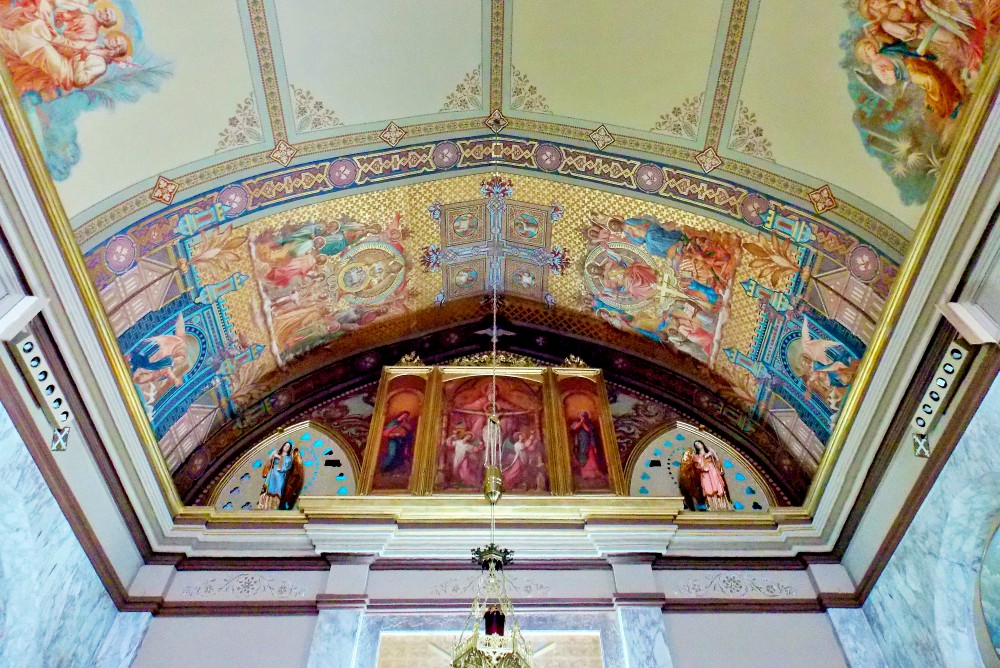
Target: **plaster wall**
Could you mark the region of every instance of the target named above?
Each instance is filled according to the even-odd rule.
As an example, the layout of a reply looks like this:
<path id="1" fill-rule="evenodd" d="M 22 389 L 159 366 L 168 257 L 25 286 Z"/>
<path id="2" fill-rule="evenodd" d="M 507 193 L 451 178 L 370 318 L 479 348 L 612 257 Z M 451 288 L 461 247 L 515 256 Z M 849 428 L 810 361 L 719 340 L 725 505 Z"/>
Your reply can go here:
<path id="1" fill-rule="evenodd" d="M 822 613 L 665 613 L 663 617 L 668 645 L 675 668 L 730 668 L 737 665 L 743 668 L 773 668 L 777 666 L 808 666 L 812 668 L 844 668 L 848 666 L 828 617 Z"/>
<path id="2" fill-rule="evenodd" d="M 308 662 L 313 633 L 318 618 L 313 615 L 264 616 L 158 617 L 153 619 L 133 664 L 133 668 L 162 668 L 166 666 L 184 666 L 188 668 L 218 668 L 232 666 L 280 666 L 284 668 L 305 668 Z"/>

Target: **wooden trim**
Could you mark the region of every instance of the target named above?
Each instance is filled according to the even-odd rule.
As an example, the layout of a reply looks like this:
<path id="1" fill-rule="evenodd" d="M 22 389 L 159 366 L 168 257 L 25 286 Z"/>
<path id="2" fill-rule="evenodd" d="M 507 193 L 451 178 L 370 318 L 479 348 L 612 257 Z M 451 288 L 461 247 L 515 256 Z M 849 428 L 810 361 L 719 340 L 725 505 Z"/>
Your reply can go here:
<path id="1" fill-rule="evenodd" d="M 15 428 L 39 470 L 60 509 L 66 518 L 76 538 L 118 610 L 124 610 L 128 600 L 127 588 L 117 575 L 107 554 L 100 543 L 54 458 L 49 444 L 36 427 L 36 421 L 31 407 L 27 405 L 18 389 L 17 384 L 4 365 L 0 364 L 0 400 L 11 419 Z"/>
<path id="2" fill-rule="evenodd" d="M 778 613 L 823 612 L 825 609 L 818 598 L 791 599 L 690 599 L 670 600 L 662 605 L 663 612 L 733 612 Z"/>
<path id="3" fill-rule="evenodd" d="M 749 570 L 772 571 L 801 571 L 807 569 L 809 562 L 801 555 L 797 557 L 768 557 L 748 558 L 726 557 L 658 557 L 652 564 L 653 570 Z"/>

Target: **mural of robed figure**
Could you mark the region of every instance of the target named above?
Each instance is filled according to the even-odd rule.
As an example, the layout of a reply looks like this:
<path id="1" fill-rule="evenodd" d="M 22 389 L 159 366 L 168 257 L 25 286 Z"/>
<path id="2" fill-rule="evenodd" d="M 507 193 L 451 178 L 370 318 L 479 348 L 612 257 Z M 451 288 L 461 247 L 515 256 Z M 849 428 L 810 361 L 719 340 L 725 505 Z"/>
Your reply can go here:
<path id="1" fill-rule="evenodd" d="M 402 411 L 387 423 L 382 433 L 383 438 L 386 444 L 386 452 L 380 463 L 380 470 L 384 473 L 394 472 L 402 468 L 406 463 L 412 459 L 412 452 L 414 437 L 414 422 L 410 415 L 409 411 Z"/>

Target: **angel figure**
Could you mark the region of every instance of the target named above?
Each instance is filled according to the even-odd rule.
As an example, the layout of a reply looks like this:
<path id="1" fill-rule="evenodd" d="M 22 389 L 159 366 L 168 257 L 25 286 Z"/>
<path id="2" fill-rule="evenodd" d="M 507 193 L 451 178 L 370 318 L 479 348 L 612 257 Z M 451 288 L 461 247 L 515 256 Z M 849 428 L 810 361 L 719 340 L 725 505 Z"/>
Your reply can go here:
<path id="1" fill-rule="evenodd" d="M 200 346 L 196 338 L 185 331 L 183 315 L 179 314 L 176 319 L 173 333 L 152 336 L 145 340 L 151 347 L 143 346 L 128 357 L 131 368 L 133 380 L 139 387 L 148 406 L 151 406 L 172 387 L 180 387 L 183 383 L 184 375 L 192 369 L 197 360 Z"/>
<path id="2" fill-rule="evenodd" d="M 258 503 L 258 509 L 279 510 L 289 510 L 293 508 L 302 490 L 304 479 L 303 465 L 299 448 L 293 448 L 292 441 L 285 441 L 277 452 L 272 453 L 262 472 L 264 483 Z"/>
<path id="3" fill-rule="evenodd" d="M 702 440 L 696 440 L 692 448 L 685 450 L 677 480 L 684 499 L 684 507 L 689 510 L 732 510 L 732 503 L 722 464 L 715 450 L 706 446 Z"/>

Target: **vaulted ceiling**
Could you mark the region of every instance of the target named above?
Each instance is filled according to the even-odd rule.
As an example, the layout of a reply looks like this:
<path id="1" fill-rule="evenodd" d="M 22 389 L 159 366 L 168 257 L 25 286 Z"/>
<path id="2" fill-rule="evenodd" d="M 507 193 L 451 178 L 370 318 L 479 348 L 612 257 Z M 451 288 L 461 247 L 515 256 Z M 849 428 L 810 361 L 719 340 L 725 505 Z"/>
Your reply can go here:
<path id="1" fill-rule="evenodd" d="M 578 344 L 591 364 L 651 365 L 676 382 L 661 393 L 676 404 L 701 393 L 705 418 L 799 495 L 816 470 L 947 154 L 957 138 L 980 71 L 984 40 L 996 34 L 996 20 L 969 2 L 970 22 L 941 26 L 912 2 L 913 35 L 897 35 L 893 16 L 848 4 L 769 0 L 641 1 L 441 0 L 433 3 L 302 0 L 237 0 L 185 6 L 151 0 L 119 0 L 121 28 L 130 38 L 131 59 L 76 87 L 53 91 L 44 77 L 25 75 L 16 52 L 3 53 L 26 116 L 68 217 L 87 275 L 101 302 L 94 321 L 108 324 L 118 344 L 110 360 L 183 489 L 197 492 L 198 481 L 317 395 L 319 385 L 361 376 L 410 348 L 441 359 L 474 334 L 494 284 L 503 296 L 502 316 L 524 351 L 533 331 L 543 355 L 555 336 L 570 354 Z M 941 40 L 914 37 L 938 26 Z"/>

